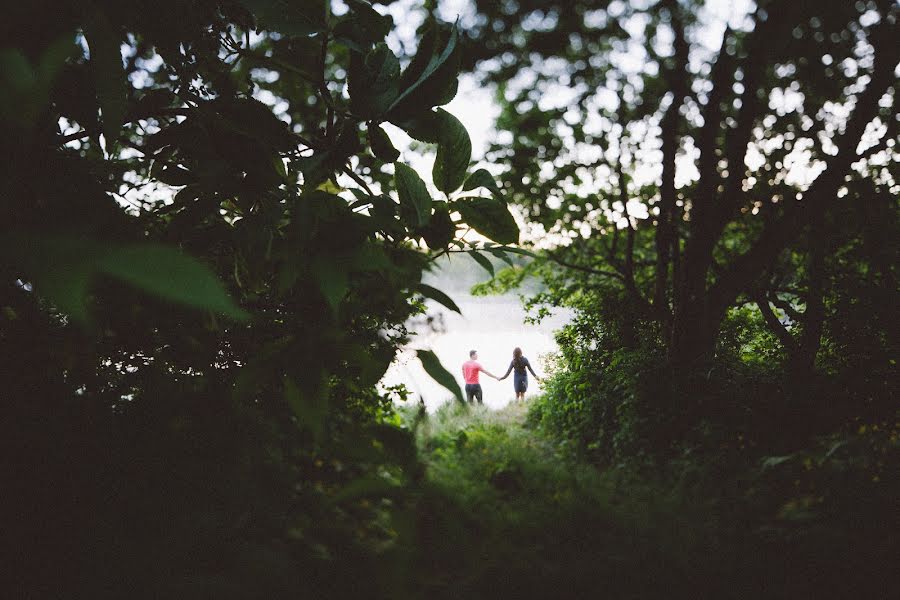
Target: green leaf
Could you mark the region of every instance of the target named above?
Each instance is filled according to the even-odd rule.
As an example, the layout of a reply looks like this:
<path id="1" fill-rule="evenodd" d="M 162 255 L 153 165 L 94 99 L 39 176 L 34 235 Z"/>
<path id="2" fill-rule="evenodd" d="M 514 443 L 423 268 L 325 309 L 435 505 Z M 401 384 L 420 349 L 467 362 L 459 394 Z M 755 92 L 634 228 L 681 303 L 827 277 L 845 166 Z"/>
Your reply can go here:
<path id="1" fill-rule="evenodd" d="M 510 266 L 514 266 L 514 264 L 507 254 L 502 249 L 496 248 L 485 248 L 489 253 L 496 257 L 505 262 Z"/>
<path id="2" fill-rule="evenodd" d="M 492 175 L 485 169 L 481 168 L 476 170 L 466 179 L 462 189 L 467 192 L 482 186 L 492 192 L 498 200 L 501 199 L 501 190 L 497 185 Z"/>
<path id="3" fill-rule="evenodd" d="M 531 251 L 523 248 L 518 247 L 504 246 L 500 246 L 495 248 L 508 253 L 518 254 L 532 258 L 539 258 L 538 255 Z"/>
<path id="4" fill-rule="evenodd" d="M 348 81 L 351 111 L 364 118 L 375 118 L 387 112 L 399 93 L 398 81 L 400 74 L 400 65 L 397 58 L 385 43 L 379 43 L 363 57 L 359 52 L 352 52 Z"/>
<path id="5" fill-rule="evenodd" d="M 112 245 L 74 237 L 9 236 L 0 247 L 13 268 L 23 270 L 22 276 L 35 283 L 35 291 L 71 317 L 82 322 L 87 321 L 87 292 L 96 275 L 105 275 L 124 282 L 150 294 L 181 305 L 210 310 L 238 320 L 246 319 L 248 315 L 231 300 L 224 287 L 207 266 L 172 247 L 149 243 L 128 245 Z"/>
<path id="6" fill-rule="evenodd" d="M 436 123 L 438 135 L 438 150 L 433 170 L 433 178 L 436 188 L 448 194 L 456 190 L 462 185 L 471 157 L 472 146 L 468 133 L 463 125 L 456 117 L 442 109 L 436 109 Z"/>
<path id="7" fill-rule="evenodd" d="M 283 383 L 284 397 L 286 402 L 296 417 L 301 427 L 312 432 L 317 439 L 321 436 L 328 406 L 327 389 L 325 378 L 325 373 L 321 371 L 317 373 L 305 373 L 303 385 L 299 385 L 289 376 L 285 377 Z M 258 370 L 260 376 L 265 377 L 266 371 L 261 364 L 254 363 L 252 367 Z M 256 382 L 258 385 L 263 382 Z"/>
<path id="8" fill-rule="evenodd" d="M 31 126 L 44 110 L 50 100 L 50 92 L 53 84 L 65 64 L 66 59 L 73 54 L 74 47 L 74 34 L 69 34 L 61 37 L 47 48 L 33 68 L 24 54 L 17 48 L 0 49 L 0 122 L 9 122 L 18 126 L 24 125 Z"/>
<path id="9" fill-rule="evenodd" d="M 486 257 L 477 251 L 473 250 L 468 253 L 476 262 L 486 270 L 487 270 L 492 277 L 494 276 L 495 272 L 492 262 Z"/>
<path id="10" fill-rule="evenodd" d="M 125 118 L 127 107 L 125 72 L 121 52 L 122 37 L 116 29 L 109 21 L 104 13 L 96 11 L 84 25 L 84 35 L 88 43 L 90 54 L 90 64 L 96 83 L 97 97 L 102 116 L 102 130 L 108 149 L 117 141 Z"/>
<path id="11" fill-rule="evenodd" d="M 464 403 L 463 395 L 460 388 L 452 374 L 442 365 L 437 357 L 432 351 L 424 350 L 418 350 L 417 355 L 423 366 L 427 374 L 445 388 L 453 393 L 454 396 L 459 402 Z"/>
<path id="12" fill-rule="evenodd" d="M 419 59 L 419 54 L 424 53 L 428 56 L 428 60 L 420 75 L 402 91 L 390 107 L 389 111 L 398 115 L 417 112 L 423 108 L 429 108 L 449 102 L 455 93 L 459 68 L 459 58 L 458 45 L 459 31 L 454 23 L 448 34 L 441 54 L 433 55 L 435 47 L 439 48 L 440 44 L 429 46 L 424 45 L 406 70 L 419 70 L 425 58 Z M 407 83 L 408 77 L 401 77 L 402 83 Z"/>
<path id="13" fill-rule="evenodd" d="M 345 296 L 349 287 L 349 274 L 345 268 L 343 261 L 323 261 L 321 260 L 316 262 L 313 268 L 320 291 L 332 309 L 336 310 L 344 296 Z"/>
<path id="14" fill-rule="evenodd" d="M 75 238 L 18 238 L 14 236 L 6 240 L 2 250 L 6 259 L 24 270 L 23 276 L 32 282 L 36 293 L 47 300 L 63 313 L 80 322 L 88 322 L 87 297 L 93 274 L 93 264 L 101 254 L 97 246 L 87 241 Z"/>
<path id="15" fill-rule="evenodd" d="M 428 298 L 430 298 L 438 302 L 449 309 L 461 314 L 461 311 L 454 301 L 442 291 L 426 284 L 420 284 L 416 287 L 416 291 Z"/>
<path id="16" fill-rule="evenodd" d="M 459 199 L 452 204 L 452 208 L 459 212 L 465 222 L 483 235 L 501 244 L 518 243 L 519 231 L 512 215 L 505 204 L 493 198 L 482 198 L 472 197 Z"/>
<path id="17" fill-rule="evenodd" d="M 172 247 L 151 243 L 111 248 L 95 264 L 97 271 L 128 283 L 137 288 L 166 300 L 187 306 L 210 310 L 241 321 L 250 316 L 233 302 L 221 282 L 207 266 Z"/>
<path id="18" fill-rule="evenodd" d="M 425 25 L 423 35 L 419 43 L 414 57 L 403 71 L 400 81 L 400 85 L 402 89 L 406 89 L 418 81 L 431 61 L 435 53 L 435 47 L 437 43 L 437 37 L 438 29 L 436 24 L 432 19 Z"/>
<path id="19" fill-rule="evenodd" d="M 347 0 L 351 10 L 339 20 L 333 31 L 333 35 L 336 41 L 340 42 L 354 50 L 365 52 L 374 44 L 384 41 L 393 26 L 393 19 L 388 15 L 381 15 L 367 2 L 360 0 Z"/>
<path id="20" fill-rule="evenodd" d="M 371 149 L 376 157 L 386 162 L 394 162 L 399 158 L 400 154 L 393 145 L 386 132 L 380 126 L 375 123 L 369 123 L 368 128 L 368 138 Z"/>
<path id="21" fill-rule="evenodd" d="M 410 223 L 414 225 L 423 226 L 427 224 L 431 216 L 432 200 L 423 181 L 413 169 L 402 163 L 396 162 L 395 167 L 395 182 L 401 206 L 411 210 L 415 216 L 415 223 Z"/>
<path id="22" fill-rule="evenodd" d="M 447 202 L 436 202 L 433 204 L 434 212 L 427 226 L 417 230 L 425 240 L 430 249 L 446 248 L 454 239 L 456 232 L 456 224 L 453 222 L 449 212 L 449 208 Z"/>
<path id="23" fill-rule="evenodd" d="M 258 100 L 251 98 L 222 98 L 211 101 L 203 107 L 209 108 L 216 113 L 214 120 L 215 126 L 234 132 L 257 141 L 265 148 L 282 152 L 287 152 L 296 147 L 297 141 L 285 123 L 276 117 L 270 108 Z"/>

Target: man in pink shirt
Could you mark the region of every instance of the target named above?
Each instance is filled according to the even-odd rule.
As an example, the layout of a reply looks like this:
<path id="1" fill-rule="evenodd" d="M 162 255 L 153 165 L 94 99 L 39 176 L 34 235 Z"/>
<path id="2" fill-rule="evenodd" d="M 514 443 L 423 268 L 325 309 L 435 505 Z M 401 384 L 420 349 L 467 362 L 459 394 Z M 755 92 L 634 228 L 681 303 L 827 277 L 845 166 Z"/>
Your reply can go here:
<path id="1" fill-rule="evenodd" d="M 472 403 L 475 398 L 479 404 L 483 404 L 483 394 L 481 386 L 479 382 L 479 372 L 483 372 L 494 379 L 498 379 L 496 376 L 485 370 L 477 360 L 477 350 L 471 350 L 469 354 L 471 359 L 462 364 L 462 370 L 465 383 L 465 389 L 468 403 Z"/>

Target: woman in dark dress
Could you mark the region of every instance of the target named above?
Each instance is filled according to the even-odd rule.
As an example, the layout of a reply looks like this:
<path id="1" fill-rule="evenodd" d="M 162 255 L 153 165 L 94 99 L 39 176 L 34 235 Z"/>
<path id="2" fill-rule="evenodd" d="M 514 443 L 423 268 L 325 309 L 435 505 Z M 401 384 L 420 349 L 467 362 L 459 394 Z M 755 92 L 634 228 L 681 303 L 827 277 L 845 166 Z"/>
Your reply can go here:
<path id="1" fill-rule="evenodd" d="M 527 358 L 523 356 L 522 350 L 517 347 L 513 351 L 513 358 L 507 371 L 499 380 L 502 380 L 509 376 L 510 372 L 514 372 L 514 389 L 516 393 L 516 401 L 524 401 L 525 394 L 528 384 L 526 368 L 536 380 L 540 381 L 540 379 L 533 370 Z"/>

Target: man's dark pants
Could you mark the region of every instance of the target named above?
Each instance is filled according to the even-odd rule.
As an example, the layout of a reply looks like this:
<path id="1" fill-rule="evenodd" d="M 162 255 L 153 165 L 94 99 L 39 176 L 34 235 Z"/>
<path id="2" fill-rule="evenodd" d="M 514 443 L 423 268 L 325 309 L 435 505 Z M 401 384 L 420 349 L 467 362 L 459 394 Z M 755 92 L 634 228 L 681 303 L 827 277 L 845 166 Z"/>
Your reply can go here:
<path id="1" fill-rule="evenodd" d="M 476 398 L 479 404 L 483 404 L 483 394 L 482 389 L 480 384 L 466 384 L 465 387 L 466 395 L 468 403 L 473 403 L 473 398 Z"/>

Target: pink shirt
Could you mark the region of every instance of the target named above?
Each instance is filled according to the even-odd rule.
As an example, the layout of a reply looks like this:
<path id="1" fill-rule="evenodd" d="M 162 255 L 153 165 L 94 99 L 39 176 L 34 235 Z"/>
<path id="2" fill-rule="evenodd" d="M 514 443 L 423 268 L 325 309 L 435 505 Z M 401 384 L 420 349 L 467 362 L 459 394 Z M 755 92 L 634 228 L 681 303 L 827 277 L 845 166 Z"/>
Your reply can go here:
<path id="1" fill-rule="evenodd" d="M 474 360 L 468 360 L 462 365 L 464 378 L 466 384 L 479 384 L 479 371 L 483 370 L 483 369 L 480 363 Z"/>

